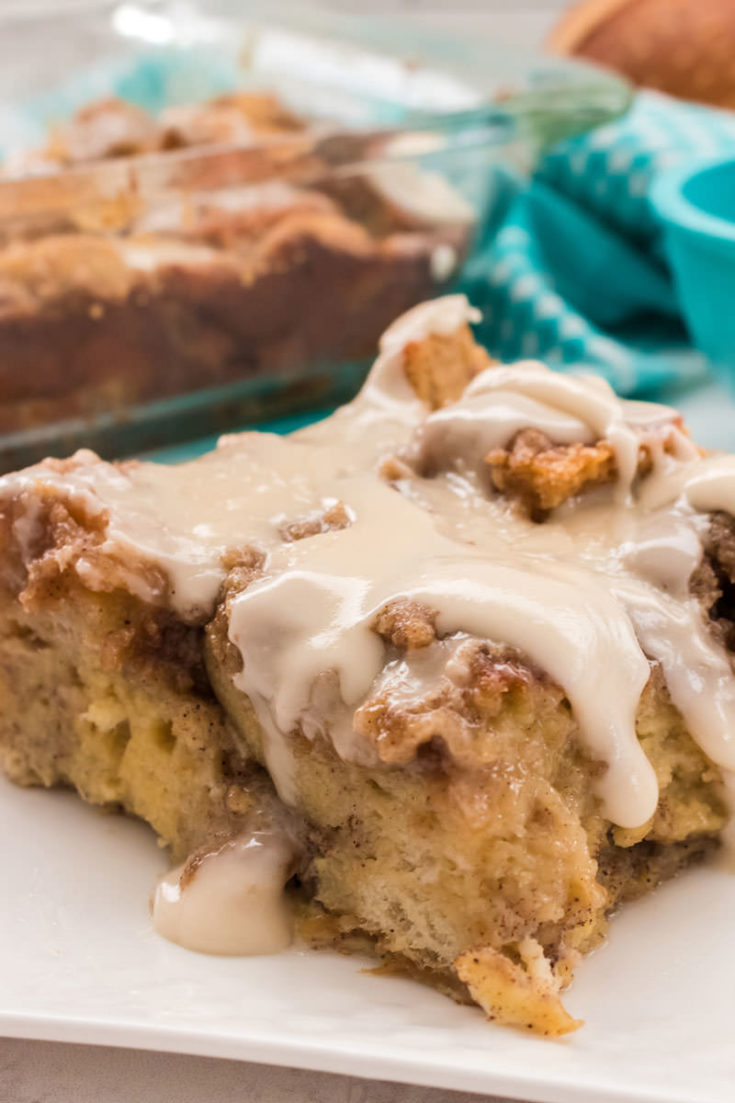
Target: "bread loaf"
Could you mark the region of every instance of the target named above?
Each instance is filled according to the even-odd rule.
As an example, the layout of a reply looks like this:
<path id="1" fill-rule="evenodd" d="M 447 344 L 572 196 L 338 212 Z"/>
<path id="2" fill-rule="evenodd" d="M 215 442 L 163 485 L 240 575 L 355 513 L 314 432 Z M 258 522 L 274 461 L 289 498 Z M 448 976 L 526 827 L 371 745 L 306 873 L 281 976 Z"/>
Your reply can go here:
<path id="1" fill-rule="evenodd" d="M 735 2 L 731 0 L 583 0 L 567 10 L 551 33 L 547 46 L 554 52 L 584 57 L 621 72 L 638 85 L 657 89 L 679 97 L 735 109 Z"/>

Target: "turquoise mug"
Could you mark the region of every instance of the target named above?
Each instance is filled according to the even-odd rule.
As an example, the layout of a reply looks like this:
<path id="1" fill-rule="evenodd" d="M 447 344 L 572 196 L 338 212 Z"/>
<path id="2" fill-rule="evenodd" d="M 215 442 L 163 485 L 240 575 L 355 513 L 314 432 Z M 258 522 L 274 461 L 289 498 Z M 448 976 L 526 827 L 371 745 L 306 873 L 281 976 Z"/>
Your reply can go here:
<path id="1" fill-rule="evenodd" d="M 651 192 L 651 200 L 665 228 L 664 245 L 675 283 L 681 308 L 693 342 L 710 360 L 717 371 L 735 386 L 735 149 L 732 156 L 682 165 L 666 172 L 655 183 Z"/>

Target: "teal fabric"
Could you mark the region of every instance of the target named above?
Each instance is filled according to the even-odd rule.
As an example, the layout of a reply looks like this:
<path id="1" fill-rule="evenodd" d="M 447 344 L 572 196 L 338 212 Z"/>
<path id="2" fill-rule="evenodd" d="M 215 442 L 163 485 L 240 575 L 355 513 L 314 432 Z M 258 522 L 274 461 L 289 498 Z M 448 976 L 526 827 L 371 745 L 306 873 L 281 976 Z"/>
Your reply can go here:
<path id="1" fill-rule="evenodd" d="M 508 194 L 502 216 L 489 227 L 467 273 L 465 287 L 485 315 L 478 335 L 500 359 L 539 358 L 562 370 L 595 372 L 606 377 L 621 394 L 656 394 L 670 386 L 696 383 L 707 374 L 706 361 L 689 343 L 663 253 L 661 231 L 648 195 L 656 175 L 681 162 L 735 151 L 735 114 L 674 100 L 656 93 L 641 91 L 625 118 L 554 147 L 542 160 L 530 184 L 507 180 Z"/>

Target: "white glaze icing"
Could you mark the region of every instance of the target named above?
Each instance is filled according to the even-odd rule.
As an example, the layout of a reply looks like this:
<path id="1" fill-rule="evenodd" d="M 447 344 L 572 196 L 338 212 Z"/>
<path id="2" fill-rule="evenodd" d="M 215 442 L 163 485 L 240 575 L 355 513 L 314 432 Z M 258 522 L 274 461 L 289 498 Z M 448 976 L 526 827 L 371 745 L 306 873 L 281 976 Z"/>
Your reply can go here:
<path id="1" fill-rule="evenodd" d="M 0 496 L 15 496 L 43 482 L 106 520 L 103 548 L 112 559 L 156 564 L 170 581 L 167 598 L 184 618 L 202 620 L 212 611 L 224 574 L 223 555 L 249 545 L 263 552 L 264 572 L 230 603 L 230 637 L 244 658 L 237 685 L 249 695 L 264 730 L 267 761 L 284 801 L 296 799 L 288 735 L 297 726 L 309 737 L 328 736 L 345 759 L 371 762 L 372 751 L 353 730 L 352 713 L 376 688 L 390 683 L 399 693 L 416 693 L 429 686 L 434 659 L 401 667 L 371 626 L 378 611 L 394 597 L 411 597 L 431 606 L 442 636 L 463 635 L 516 647 L 559 682 L 569 697 L 585 744 L 607 767 L 597 786 L 607 814 L 616 823 L 630 828 L 648 821 L 658 800 L 655 778 L 635 736 L 635 716 L 652 661 L 660 663 L 671 694 L 693 735 L 713 761 L 728 771 L 734 768 L 735 692 L 730 659 L 709 630 L 687 586 L 701 555 L 703 513 L 721 507 L 735 512 L 735 460 L 702 460 L 667 407 L 620 401 L 600 379 L 562 377 L 535 363 L 489 369 L 476 378 L 458 403 L 432 414 L 417 399 L 403 373 L 403 349 L 432 333 L 449 334 L 476 315 L 459 295 L 410 310 L 383 335 L 379 357 L 360 397 L 326 421 L 285 439 L 257 433 L 224 438 L 216 452 L 176 469 L 143 464 L 118 470 L 82 453 L 65 471 L 42 465 L 0 481 Z M 488 449 L 507 445 L 521 427 L 537 427 L 555 443 L 611 441 L 619 474 L 616 490 L 603 489 L 557 509 L 544 524 L 534 524 L 486 488 L 482 463 Z M 350 518 L 347 527 L 284 543 L 282 524 L 310 518 L 340 501 Z M 391 487 L 379 475 L 383 458 L 402 454 L 404 478 Z M 98 564 L 81 557 L 74 567 L 91 587 L 97 585 Z M 635 476 L 641 446 L 647 448 L 653 470 L 643 479 Z M 146 576 L 132 569 L 130 585 L 145 597 Z"/>
<path id="2" fill-rule="evenodd" d="M 486 400 L 477 404 L 480 410 L 485 406 L 492 410 L 499 394 L 509 398 L 530 400 L 543 408 L 544 416 L 538 426 L 546 431 L 545 423 L 552 431 L 548 434 L 554 443 L 569 443 L 575 439 L 584 443 L 605 438 L 614 447 L 618 471 L 616 494 L 625 501 L 636 473 L 642 428 L 666 426 L 669 430 L 675 412 L 667 407 L 641 402 L 629 403 L 618 398 L 606 380 L 592 376 L 569 376 L 554 372 L 545 365 L 534 361 L 524 361 L 513 365 L 487 369 L 471 381 L 458 408 L 479 398 Z M 585 425 L 584 434 L 570 437 L 570 418 Z M 498 433 L 492 447 L 501 447 L 508 440 Z M 536 421 L 530 420 L 525 423 L 536 427 Z"/>
<path id="3" fill-rule="evenodd" d="M 283 892 L 293 859 L 293 849 L 286 836 L 276 832 L 255 833 L 233 838 L 203 857 L 189 874 L 187 863 L 172 870 L 159 880 L 152 901 L 153 922 L 158 934 L 189 949 L 210 954 L 251 956 L 277 953 L 291 942 L 291 917 Z"/>
<path id="4" fill-rule="evenodd" d="M 330 201 L 317 192 L 301 190 L 283 180 L 269 180 L 264 182 L 188 193 L 184 199 L 167 194 L 164 201 L 146 211 L 135 223 L 133 229 L 135 236 L 131 250 L 132 258 L 136 257 L 136 246 L 142 246 L 145 257 L 147 245 L 151 247 L 150 254 L 154 259 L 160 249 L 164 262 L 169 253 L 167 247 L 173 245 L 171 256 L 176 257 L 176 242 L 159 242 L 145 237 L 141 243 L 137 235 L 175 235 L 188 228 L 195 213 L 245 214 L 268 213 L 288 209 L 300 201 L 312 205 L 317 209 L 331 209 Z M 195 264 L 198 252 L 210 258 L 217 252 L 204 246 L 193 247 L 183 244 L 182 261 L 189 255 Z M 123 247 L 127 250 L 128 242 L 122 242 Z"/>
<path id="5" fill-rule="evenodd" d="M 122 262 L 132 269 L 148 273 L 154 272 L 162 267 L 175 266 L 189 267 L 196 266 L 201 267 L 221 263 L 221 255 L 214 249 L 206 245 L 185 243 L 186 242 L 141 237 L 136 239 L 123 239 L 114 243 Z"/>
<path id="6" fill-rule="evenodd" d="M 447 180 L 443 174 L 418 168 L 416 164 L 409 161 L 395 161 L 371 166 L 365 174 L 386 199 L 415 217 L 435 225 L 450 224 L 461 224 L 472 225 L 477 217 L 474 208 Z M 395 153 L 395 143 L 391 151 Z"/>
<path id="7" fill-rule="evenodd" d="M 642 438 L 654 446 L 674 433 L 688 459 L 696 456 L 694 447 L 675 425 L 676 411 L 661 405 L 619 399 L 604 380 L 592 376 L 569 377 L 554 372 L 540 362 L 524 361 L 508 367 L 491 367 L 481 373 L 469 384 L 460 400 L 425 417 L 410 451 L 419 468 L 464 465 L 480 470 L 490 450 L 505 447 L 518 431 L 530 427 L 541 430 L 553 444 L 592 443 L 604 437 L 614 446 L 619 469 L 618 485 L 623 499 L 627 494 L 636 471 L 639 444 Z"/>
<path id="8" fill-rule="evenodd" d="M 434 518 L 395 490 L 360 475 L 345 485 L 345 496 L 357 515 L 357 521 L 346 529 L 272 550 L 264 578 L 250 586 L 231 604 L 230 637 L 243 654 L 244 668 L 235 681 L 263 709 L 263 703 L 277 730 L 289 732 L 314 715 L 311 693 L 320 672 L 336 670 L 341 700 L 354 709 L 368 693 L 385 662 L 385 647 L 370 625 L 389 600 L 408 594 L 440 613 L 437 624 L 442 636 L 460 631 L 522 649 L 565 687 L 593 753 L 610 764 L 601 789 L 612 819 L 629 827 L 641 822 L 629 805 L 628 785 L 645 796 L 646 820 L 655 806 L 657 794 L 653 773 L 635 737 L 634 722 L 638 698 L 649 676 L 649 666 L 638 645 L 624 610 L 593 577 L 559 562 L 523 561 L 522 553 L 496 547 L 490 565 L 485 547 L 459 544 L 438 532 Z M 358 757 L 335 725 L 323 731 L 348 758 Z M 586 610 L 583 618 L 568 615 L 581 602 Z M 528 625 L 533 624 L 533 639 L 530 643 Z"/>
<path id="9" fill-rule="evenodd" d="M 709 457 L 691 470 L 684 484 L 684 494 L 691 507 L 700 511 L 724 510 L 735 515 L 735 456 L 727 456 Z"/>
<path id="10" fill-rule="evenodd" d="M 419 304 L 406 312 L 393 322 L 382 335 L 379 345 L 381 353 L 393 354 L 402 351 L 409 342 L 421 341 L 432 335 L 450 336 L 467 322 L 480 322 L 482 318 L 480 311 L 470 306 L 464 295 L 456 294 Z M 373 372 L 373 379 L 380 374 L 378 369 Z"/>

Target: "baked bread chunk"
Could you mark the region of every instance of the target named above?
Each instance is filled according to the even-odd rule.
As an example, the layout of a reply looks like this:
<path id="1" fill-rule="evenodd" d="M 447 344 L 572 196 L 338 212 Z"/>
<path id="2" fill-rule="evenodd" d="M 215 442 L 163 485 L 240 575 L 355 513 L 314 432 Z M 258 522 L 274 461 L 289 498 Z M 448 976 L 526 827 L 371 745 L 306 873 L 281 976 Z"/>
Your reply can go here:
<path id="1" fill-rule="evenodd" d="M 604 939 L 610 912 L 716 847 L 728 817 L 727 784 L 734 762 L 735 679 L 732 671 L 735 459 L 702 456 L 671 408 L 619 400 L 602 380 L 561 376 L 539 364 L 493 365 L 467 328 L 476 315 L 459 295 L 418 306 L 389 327 L 363 393 L 328 419 L 288 438 L 250 432 L 223 438 L 215 451 L 184 465 L 107 464 L 88 452 L 38 465 L 0 480 L 2 610 L 0 751 L 6 773 L 21 784 L 72 784 L 86 800 L 125 809 L 148 820 L 179 865 L 159 886 L 152 914 L 159 931 L 195 949 L 262 953 L 286 942 L 292 913 L 298 935 L 320 946 L 374 950 L 385 969 L 413 974 L 460 1000 L 477 1002 L 491 1019 L 555 1036 L 578 1027 L 559 998 L 581 956 Z"/>
<path id="2" fill-rule="evenodd" d="M 440 175 L 402 163 L 372 166 L 382 155 L 376 135 L 334 136 L 324 126 L 295 116 L 274 97 L 263 93 L 232 93 L 204 103 L 169 108 L 157 118 L 117 98 L 90 103 L 51 134 L 45 147 L 8 157 L 0 184 L 0 432 L 13 432 L 60 421 L 71 439 L 86 439 L 72 421 L 121 414 L 142 404 L 206 389 L 214 421 L 196 431 L 215 431 L 254 417 L 266 407 L 272 415 L 351 397 L 357 376 L 334 371 L 340 363 L 369 364 L 381 332 L 400 312 L 445 288 L 465 257 L 475 216 L 473 210 Z M 255 401 L 252 389 L 236 393 L 228 405 L 215 389 L 261 380 Z"/>
<path id="3" fill-rule="evenodd" d="M 735 25 L 731 6 L 716 0 L 579 0 L 566 8 L 548 37 L 548 47 L 555 52 L 583 57 L 620 72 L 637 85 L 656 89 L 678 97 L 732 109 L 735 105 L 735 79 L 729 61 L 735 41 Z"/>

